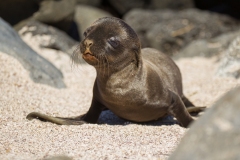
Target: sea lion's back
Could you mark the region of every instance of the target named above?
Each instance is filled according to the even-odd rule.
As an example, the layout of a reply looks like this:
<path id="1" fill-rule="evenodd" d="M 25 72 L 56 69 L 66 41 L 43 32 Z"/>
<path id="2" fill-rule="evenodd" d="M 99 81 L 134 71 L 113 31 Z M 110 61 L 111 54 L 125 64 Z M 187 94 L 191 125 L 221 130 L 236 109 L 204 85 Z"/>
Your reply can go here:
<path id="1" fill-rule="evenodd" d="M 181 96 L 182 94 L 182 79 L 180 71 L 178 67 L 172 59 L 167 55 L 155 49 L 151 48 L 145 48 L 141 50 L 143 61 L 143 63 L 146 63 L 158 72 L 165 85 L 167 85 L 170 90 L 176 92 Z"/>

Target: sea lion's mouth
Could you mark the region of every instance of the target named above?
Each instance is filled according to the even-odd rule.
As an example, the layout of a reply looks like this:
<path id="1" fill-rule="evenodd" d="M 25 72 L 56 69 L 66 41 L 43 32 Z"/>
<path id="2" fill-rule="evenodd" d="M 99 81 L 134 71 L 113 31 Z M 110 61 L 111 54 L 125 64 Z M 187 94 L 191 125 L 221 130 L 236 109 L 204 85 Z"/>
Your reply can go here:
<path id="1" fill-rule="evenodd" d="M 91 52 L 85 52 L 84 54 L 83 52 L 83 56 L 82 54 L 83 58 L 95 57 Z"/>
<path id="2" fill-rule="evenodd" d="M 92 64 L 92 65 L 98 62 L 98 60 L 91 52 L 87 51 L 88 52 L 85 52 L 82 54 L 82 58 L 87 62 L 90 64 Z"/>

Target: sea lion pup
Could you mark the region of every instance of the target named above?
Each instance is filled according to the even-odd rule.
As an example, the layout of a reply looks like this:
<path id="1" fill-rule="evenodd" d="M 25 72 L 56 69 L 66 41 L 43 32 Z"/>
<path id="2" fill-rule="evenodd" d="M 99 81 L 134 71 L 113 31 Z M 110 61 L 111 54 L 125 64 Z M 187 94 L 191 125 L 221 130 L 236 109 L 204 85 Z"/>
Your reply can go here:
<path id="1" fill-rule="evenodd" d="M 156 120 L 167 115 L 171 115 L 175 117 L 182 126 L 187 127 L 193 120 L 186 107 L 195 106 L 183 95 L 181 74 L 179 69 L 171 58 L 155 49 L 147 48 L 141 50 L 141 46 L 138 36 L 130 26 L 120 19 L 111 17 L 107 17 L 99 19 L 90 26 L 84 33 L 85 38 L 80 43 L 80 49 L 82 57 L 87 63 L 95 67 L 97 74 L 94 85 L 92 103 L 87 113 L 73 118 L 52 117 L 40 113 L 34 112 L 30 113 L 26 118 L 30 120 L 34 118 L 62 125 L 77 125 L 85 123 L 97 123 L 99 116 L 104 109 L 108 109 L 121 118 L 135 122 L 146 122 Z M 192 107 L 188 110 L 201 111 L 203 107 Z M 74 57 L 78 57 L 76 54 Z"/>

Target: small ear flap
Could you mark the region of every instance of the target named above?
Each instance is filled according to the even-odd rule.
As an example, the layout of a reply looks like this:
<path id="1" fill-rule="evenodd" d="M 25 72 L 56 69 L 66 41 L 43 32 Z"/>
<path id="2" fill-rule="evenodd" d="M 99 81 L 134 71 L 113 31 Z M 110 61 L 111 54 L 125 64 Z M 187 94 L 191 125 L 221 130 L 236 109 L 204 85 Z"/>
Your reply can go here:
<path id="1" fill-rule="evenodd" d="M 141 53 L 141 49 L 140 48 L 142 47 L 138 47 L 136 45 L 133 49 L 133 51 L 135 55 L 136 62 L 136 66 L 139 67 L 140 59 Z"/>

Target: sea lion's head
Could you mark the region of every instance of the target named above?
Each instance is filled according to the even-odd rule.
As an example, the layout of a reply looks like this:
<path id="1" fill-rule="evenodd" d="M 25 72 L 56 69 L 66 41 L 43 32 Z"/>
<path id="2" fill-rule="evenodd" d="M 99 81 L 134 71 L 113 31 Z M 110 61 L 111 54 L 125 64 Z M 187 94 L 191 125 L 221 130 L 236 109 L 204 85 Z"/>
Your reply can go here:
<path id="1" fill-rule="evenodd" d="M 121 19 L 110 17 L 104 17 L 106 18 L 101 18 L 94 22 L 84 33 L 84 39 L 80 43 L 80 49 L 83 59 L 88 63 L 96 68 L 100 69 L 107 67 L 113 69 L 119 69 L 131 63 L 138 65 L 140 56 L 141 48 L 139 39 L 137 35 L 133 29 Z"/>

